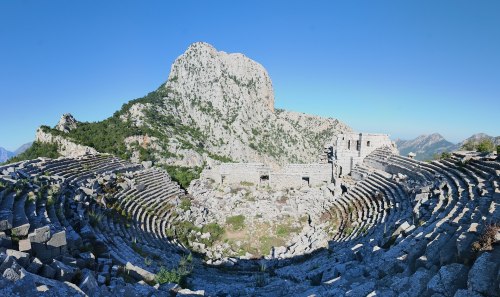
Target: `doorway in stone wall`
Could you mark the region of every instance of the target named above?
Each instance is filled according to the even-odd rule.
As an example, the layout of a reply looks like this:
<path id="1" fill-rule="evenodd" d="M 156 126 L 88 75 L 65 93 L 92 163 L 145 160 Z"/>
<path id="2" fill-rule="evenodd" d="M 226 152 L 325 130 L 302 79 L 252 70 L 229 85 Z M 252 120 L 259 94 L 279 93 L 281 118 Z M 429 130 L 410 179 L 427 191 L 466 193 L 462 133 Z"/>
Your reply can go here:
<path id="1" fill-rule="evenodd" d="M 269 175 L 261 175 L 260 178 L 260 186 L 267 187 L 265 186 L 269 186 Z"/>
<path id="2" fill-rule="evenodd" d="M 302 186 L 305 187 L 309 187 L 310 185 L 309 181 L 310 183 L 310 181 L 309 177 L 302 177 Z"/>

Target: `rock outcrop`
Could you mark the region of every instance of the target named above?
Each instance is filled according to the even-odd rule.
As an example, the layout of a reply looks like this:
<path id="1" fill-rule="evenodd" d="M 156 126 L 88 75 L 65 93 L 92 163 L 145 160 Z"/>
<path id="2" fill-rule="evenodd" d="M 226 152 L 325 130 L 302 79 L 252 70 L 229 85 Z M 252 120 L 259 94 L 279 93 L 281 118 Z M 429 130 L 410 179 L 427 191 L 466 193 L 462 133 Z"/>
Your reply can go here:
<path id="1" fill-rule="evenodd" d="M 69 132 L 77 127 L 77 122 L 76 120 L 71 114 L 67 113 L 62 115 L 58 123 L 55 128 L 60 131 L 64 132 L 65 133 L 69 133 Z"/>
<path id="2" fill-rule="evenodd" d="M 43 131 L 43 128 L 39 128 L 36 133 L 35 141 L 43 143 L 50 143 L 57 144 L 59 149 L 59 153 L 63 156 L 73 157 L 80 156 L 88 154 L 96 154 L 97 150 L 91 147 L 86 146 L 78 144 L 62 136 L 58 135 L 53 135 L 52 133 Z"/>
<path id="3" fill-rule="evenodd" d="M 270 78 L 263 66 L 241 54 L 230 54 L 217 50 L 207 43 L 199 42 L 191 45 L 173 64 L 167 81 L 157 90 L 142 98 L 129 102 L 110 119 L 120 119 L 128 132 L 126 137 L 118 141 L 126 145 L 126 154 L 131 156 L 133 161 L 147 158 L 159 164 L 193 167 L 200 166 L 210 157 L 243 162 L 263 162 L 276 167 L 286 163 L 310 163 L 316 161 L 317 155 L 322 152 L 324 144 L 331 141 L 339 133 L 352 130 L 338 120 L 274 109 L 274 92 Z M 80 127 L 71 115 L 65 114 L 61 119 L 52 134 L 73 141 L 69 132 Z M 80 138 L 79 145 L 92 146 L 91 142 L 85 144 L 85 138 Z M 137 141 L 144 138 L 157 139 L 148 143 Z M 87 129 L 92 123 L 85 123 Z M 61 155 L 69 155 L 66 151 Z"/>

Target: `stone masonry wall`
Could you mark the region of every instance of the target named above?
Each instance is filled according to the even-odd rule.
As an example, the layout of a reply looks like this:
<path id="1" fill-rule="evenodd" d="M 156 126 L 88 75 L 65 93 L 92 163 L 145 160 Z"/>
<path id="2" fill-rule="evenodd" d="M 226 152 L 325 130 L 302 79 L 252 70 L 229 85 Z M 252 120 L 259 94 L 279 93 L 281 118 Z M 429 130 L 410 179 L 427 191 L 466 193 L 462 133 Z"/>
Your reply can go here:
<path id="1" fill-rule="evenodd" d="M 395 152 L 397 152 L 396 146 L 394 142 L 390 140 L 389 136 L 385 134 L 357 133 L 347 133 L 343 134 L 339 134 L 335 144 L 333 144 L 334 158 L 335 168 L 334 173 L 337 178 L 349 174 L 354 166 L 362 162 L 364 158 L 376 149 L 382 147 L 389 147 Z"/>

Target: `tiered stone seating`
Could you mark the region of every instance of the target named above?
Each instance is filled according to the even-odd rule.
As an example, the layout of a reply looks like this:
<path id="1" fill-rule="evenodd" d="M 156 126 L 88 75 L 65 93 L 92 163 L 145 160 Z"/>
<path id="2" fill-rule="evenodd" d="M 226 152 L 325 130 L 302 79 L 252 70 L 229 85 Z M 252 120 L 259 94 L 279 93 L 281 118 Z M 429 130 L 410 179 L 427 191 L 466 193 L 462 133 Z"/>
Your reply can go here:
<path id="1" fill-rule="evenodd" d="M 197 264 L 188 280 L 192 289 L 202 289 L 210 296 L 222 295 L 265 296 L 287 295 L 348 296 L 477 296 L 498 296 L 499 241 L 493 241 L 492 246 L 480 246 L 485 229 L 500 223 L 500 162 L 457 154 L 448 159 L 426 163 L 395 155 L 382 148 L 375 151 L 353 170 L 352 177 L 355 181 L 344 194 L 335 196 L 329 202 L 331 214 L 338 224 L 327 248 L 306 256 L 282 260 L 240 260 L 222 268 Z M 95 278 L 96 283 L 110 295 L 120 295 L 114 288 L 124 288 L 120 283 L 141 281 L 154 282 L 154 274 L 163 266 L 173 269 L 187 250 L 173 238 L 177 207 L 184 196 L 183 190 L 162 170 L 128 163 L 108 155 L 89 155 L 78 158 L 40 159 L 0 167 L 0 274 L 28 275 L 51 289 L 58 284 L 93 295 L 79 275 Z M 156 289 L 140 283 L 143 288 Z M 72 287 L 62 281 L 73 282 Z"/>

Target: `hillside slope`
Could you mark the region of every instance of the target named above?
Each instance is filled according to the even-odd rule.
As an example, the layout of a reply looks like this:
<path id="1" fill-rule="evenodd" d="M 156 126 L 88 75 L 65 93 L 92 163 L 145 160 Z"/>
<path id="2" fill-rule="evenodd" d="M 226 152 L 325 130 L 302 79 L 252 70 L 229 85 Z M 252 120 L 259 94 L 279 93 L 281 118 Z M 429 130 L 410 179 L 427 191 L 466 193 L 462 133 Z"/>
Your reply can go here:
<path id="1" fill-rule="evenodd" d="M 10 158 L 14 155 L 14 153 L 9 151 L 2 147 L 0 147 L 0 163 L 3 162 L 4 162 Z"/>
<path id="2" fill-rule="evenodd" d="M 85 123 L 74 121 L 65 114 L 61 120 L 71 123 L 58 123 L 57 129 L 43 126 L 37 132 L 37 141 L 58 143 L 61 155 L 73 155 L 92 150 L 114 154 L 133 161 L 152 160 L 158 165 L 192 167 L 201 167 L 209 158 L 227 161 L 264 162 L 276 167 L 285 163 L 315 162 L 325 143 L 341 132 L 352 131 L 349 127 L 335 119 L 321 117 L 274 109 L 274 93 L 270 78 L 263 66 L 241 54 L 229 54 L 218 50 L 206 43 L 199 42 L 193 44 L 173 63 L 167 82 L 146 96 L 129 102 L 111 117 L 101 122 Z"/>
<path id="3" fill-rule="evenodd" d="M 500 136 L 495 137 L 482 133 L 477 133 L 457 144 L 447 141 L 444 137 L 437 133 L 429 135 L 422 135 L 412 140 L 403 140 L 399 139 L 395 140 L 401 155 L 405 156 L 411 152 L 416 153 L 416 159 L 421 160 L 431 160 L 437 155 L 443 152 L 451 152 L 461 150 L 466 143 L 472 143 L 475 145 L 479 144 L 483 140 L 487 139 L 492 141 L 495 146 L 500 145 Z"/>

